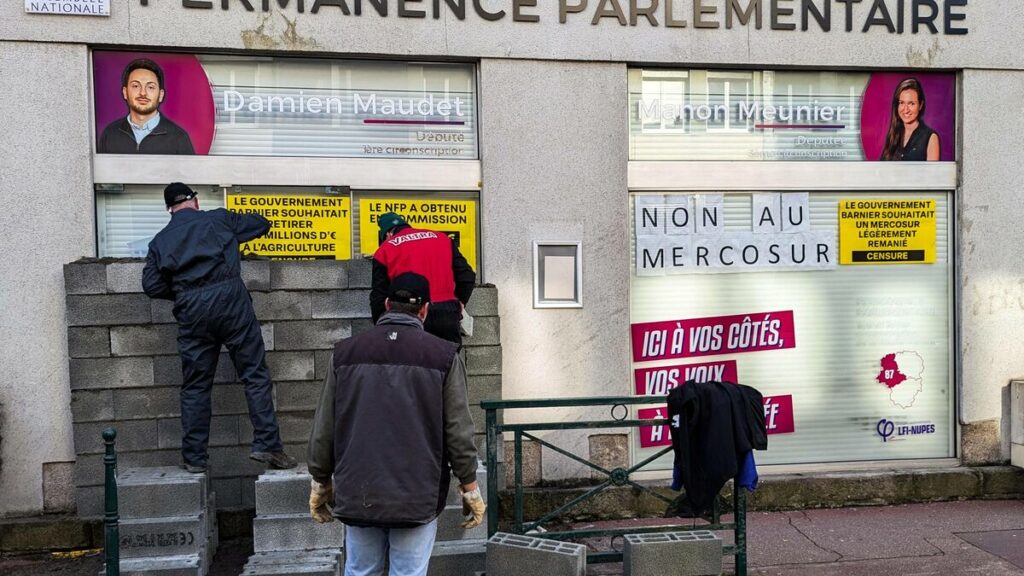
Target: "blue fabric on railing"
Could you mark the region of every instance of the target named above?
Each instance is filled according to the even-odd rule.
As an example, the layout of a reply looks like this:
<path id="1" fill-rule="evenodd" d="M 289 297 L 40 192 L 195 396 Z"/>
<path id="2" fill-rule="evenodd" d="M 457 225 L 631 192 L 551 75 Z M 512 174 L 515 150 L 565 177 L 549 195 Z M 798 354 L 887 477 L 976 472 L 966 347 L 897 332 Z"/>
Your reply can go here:
<path id="1" fill-rule="evenodd" d="M 749 492 L 753 492 L 756 488 L 759 479 L 753 455 L 753 451 L 749 451 L 743 460 L 737 477 L 737 481 L 741 487 L 746 488 Z"/>

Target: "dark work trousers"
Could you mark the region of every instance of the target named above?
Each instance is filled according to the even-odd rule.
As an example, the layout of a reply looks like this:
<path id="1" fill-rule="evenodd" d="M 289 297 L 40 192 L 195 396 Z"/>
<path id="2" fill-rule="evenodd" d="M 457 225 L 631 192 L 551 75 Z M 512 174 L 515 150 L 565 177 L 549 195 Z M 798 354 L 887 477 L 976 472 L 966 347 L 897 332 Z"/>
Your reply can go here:
<path id="1" fill-rule="evenodd" d="M 458 299 L 430 304 L 427 317 L 424 323 L 424 331 L 462 346 L 462 338 L 460 330 L 461 314 L 461 305 Z"/>
<path id="2" fill-rule="evenodd" d="M 206 462 L 211 420 L 211 395 L 221 344 L 227 348 L 238 377 L 243 383 L 253 430 L 253 452 L 271 452 L 283 450 L 273 404 L 271 378 L 266 364 L 264 344 L 259 324 L 256 318 L 249 293 L 240 279 L 233 279 L 181 293 L 176 298 L 174 313 L 179 323 L 178 344 L 182 362 L 183 378 L 181 393 L 182 453 L 185 463 L 201 464 Z"/>

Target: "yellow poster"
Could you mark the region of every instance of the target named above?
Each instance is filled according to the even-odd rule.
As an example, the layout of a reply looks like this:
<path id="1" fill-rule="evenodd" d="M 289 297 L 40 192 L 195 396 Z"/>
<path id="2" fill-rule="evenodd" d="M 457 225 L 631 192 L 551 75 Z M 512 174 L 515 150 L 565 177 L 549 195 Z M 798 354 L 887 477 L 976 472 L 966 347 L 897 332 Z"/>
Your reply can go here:
<path id="1" fill-rule="evenodd" d="M 934 263 L 936 259 L 936 201 L 924 199 L 858 199 L 839 201 L 840 264 L 847 265 L 901 264 L 923 264 Z"/>
<path id="2" fill-rule="evenodd" d="M 349 197 L 294 195 L 235 194 L 227 196 L 226 208 L 234 212 L 259 214 L 270 220 L 272 227 L 268 234 L 242 245 L 240 252 L 281 259 L 331 259 L 346 260 L 351 258 L 351 216 Z"/>
<path id="3" fill-rule="evenodd" d="M 477 241 L 476 202 L 472 200 L 454 200 L 403 198 L 361 198 L 359 202 L 360 238 L 361 252 L 365 255 L 372 255 L 378 247 L 378 229 L 377 218 L 388 212 L 395 212 L 403 216 L 411 227 L 445 233 L 451 238 L 472 268 L 477 271 Z"/>

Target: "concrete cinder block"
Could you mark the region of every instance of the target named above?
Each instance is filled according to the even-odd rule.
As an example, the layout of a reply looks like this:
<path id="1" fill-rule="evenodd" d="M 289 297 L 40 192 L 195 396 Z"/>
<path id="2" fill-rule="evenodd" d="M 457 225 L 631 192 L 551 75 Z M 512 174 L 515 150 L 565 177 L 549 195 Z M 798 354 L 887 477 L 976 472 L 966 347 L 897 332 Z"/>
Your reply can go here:
<path id="1" fill-rule="evenodd" d="M 216 510 L 216 503 L 217 501 L 215 492 L 210 491 L 207 498 L 206 507 L 204 511 L 207 522 L 207 552 L 210 559 L 214 557 L 219 546 L 219 531 Z"/>
<path id="2" fill-rule="evenodd" d="M 236 383 L 238 379 L 233 363 L 228 353 L 224 352 L 222 346 L 222 352 L 218 358 L 218 362 L 214 378 L 214 383 Z"/>
<path id="3" fill-rule="evenodd" d="M 466 529 L 462 528 L 461 524 L 465 519 L 462 514 L 462 505 L 460 501 L 458 504 L 446 506 L 440 515 L 437 520 L 437 529 L 436 542 L 467 540 L 477 540 L 486 539 L 487 531 L 486 520 L 480 525 L 471 529 Z M 484 492 L 486 488 L 480 490 Z"/>
<path id="4" fill-rule="evenodd" d="M 329 370 L 333 370 L 333 350 L 319 350 L 314 352 L 314 379 L 320 381 L 324 380 Z"/>
<path id="5" fill-rule="evenodd" d="M 264 342 L 265 351 L 274 351 L 274 324 L 270 323 L 262 323 L 260 327 L 261 331 L 261 335 Z"/>
<path id="6" fill-rule="evenodd" d="M 78 517 L 84 519 L 97 518 L 103 516 L 104 512 L 105 500 L 104 488 L 101 484 L 100 486 L 77 486 L 75 489 L 75 499 Z M 76 466 L 76 478 L 77 476 L 77 464 Z M 100 483 L 103 479 L 101 476 Z"/>
<path id="7" fill-rule="evenodd" d="M 492 286 L 476 286 L 466 308 L 474 318 L 479 317 L 498 316 L 498 296 L 497 289 Z"/>
<path id="8" fill-rule="evenodd" d="M 485 375 L 501 375 L 502 351 L 501 346 L 471 346 L 466 348 L 466 368 L 468 376 Z"/>
<path id="9" fill-rule="evenodd" d="M 312 294 L 312 318 L 323 319 L 340 318 L 345 319 L 370 318 L 369 297 L 370 290 L 356 290 L 350 289 L 332 291 L 316 292 Z"/>
<path id="10" fill-rule="evenodd" d="M 284 412 L 293 411 L 312 411 L 316 409 L 323 386 L 323 381 L 313 380 L 315 381 L 291 382 L 275 382 L 276 399 L 275 403 L 277 410 Z"/>
<path id="11" fill-rule="evenodd" d="M 199 554 L 192 555 L 160 557 L 128 558 L 120 558 L 119 563 L 119 572 L 121 576 L 204 576 L 205 572 L 202 567 L 204 560 Z M 99 576 L 105 576 L 105 569 Z"/>
<path id="12" fill-rule="evenodd" d="M 127 451 L 135 451 L 151 449 L 157 445 L 157 431 L 156 420 L 130 420 L 126 421 L 96 422 L 75 424 L 73 430 L 76 454 L 96 454 L 103 453 L 105 449 L 102 432 L 111 426 L 117 430 L 116 445 L 118 452 Z"/>
<path id="13" fill-rule="evenodd" d="M 118 389 L 113 391 L 114 413 L 114 418 L 120 420 L 135 419 L 166 418 L 180 415 L 180 387 L 148 387 L 140 389 Z"/>
<path id="14" fill-rule="evenodd" d="M 72 390 L 107 388 L 142 387 L 152 386 L 154 382 L 154 368 L 153 359 L 148 357 L 134 357 L 130 358 L 115 358 L 69 359 L 70 384 Z"/>
<path id="15" fill-rule="evenodd" d="M 486 575 L 491 576 L 518 576 L 524 574 L 543 574 L 547 576 L 584 576 L 586 572 L 586 547 L 583 545 L 521 535 L 497 532 L 487 541 L 486 562 Z"/>
<path id="16" fill-rule="evenodd" d="M 625 534 L 623 565 L 624 576 L 705 576 L 722 574 L 722 539 L 711 531 L 699 530 L 679 532 L 636 534 Z"/>
<path id="17" fill-rule="evenodd" d="M 280 320 L 299 320 L 311 318 L 311 292 L 306 292 L 275 291 L 273 292 L 252 292 L 253 303 L 257 318 L 261 321 Z"/>
<path id="18" fill-rule="evenodd" d="M 226 446 L 220 447 L 210 446 L 209 455 L 211 466 L 211 477 L 218 478 L 245 476 L 256 476 L 265 470 L 265 465 L 248 458 L 252 448 L 248 446 Z"/>
<path id="19" fill-rule="evenodd" d="M 151 322 L 151 314 L 149 298 L 142 294 L 111 294 L 107 295 L 67 295 L 66 300 L 68 326 L 89 326 L 100 325 L 104 326 L 119 325 L 146 324 Z"/>
<path id="20" fill-rule="evenodd" d="M 71 407 L 74 423 L 83 422 L 108 421 L 114 419 L 114 409 L 113 390 L 71 390 Z"/>
<path id="21" fill-rule="evenodd" d="M 270 260 L 243 259 L 241 263 L 241 276 L 247 289 L 251 291 L 269 291 L 271 286 L 270 277 Z"/>
<path id="22" fill-rule="evenodd" d="M 283 443 L 298 442 L 308 442 L 311 432 L 314 413 L 310 411 L 302 412 L 287 412 L 277 411 L 277 418 L 279 425 L 281 438 Z"/>
<path id="23" fill-rule="evenodd" d="M 499 317 L 495 316 L 485 317 L 474 317 L 473 326 L 473 336 L 464 339 L 465 346 L 495 346 L 500 344 L 500 326 Z"/>
<path id="24" fill-rule="evenodd" d="M 340 550 L 313 550 L 300 552 L 294 551 L 256 553 L 250 556 L 242 572 L 242 576 L 260 576 L 302 574 L 308 576 L 333 576 L 340 575 L 343 567 L 343 558 Z"/>
<path id="25" fill-rule="evenodd" d="M 370 288 L 372 284 L 372 260 L 369 258 L 356 258 L 345 262 L 348 273 L 348 284 L 350 288 Z"/>
<path id="26" fill-rule="evenodd" d="M 203 513 L 189 516 L 121 520 L 119 524 L 119 550 L 122 558 L 132 558 L 166 556 L 198 555 L 205 553 L 207 541 L 207 522 Z"/>
<path id="27" fill-rule="evenodd" d="M 65 294 L 101 294 L 106 292 L 106 265 L 99 263 L 88 263 L 81 262 L 65 264 L 64 268 Z"/>
<path id="28" fill-rule="evenodd" d="M 142 293 L 142 276 L 145 262 L 117 262 L 111 263 L 106 266 L 106 277 L 107 291 L 111 293 Z"/>
<path id="29" fill-rule="evenodd" d="M 239 415 L 219 415 L 211 418 L 209 446 L 233 446 L 239 444 Z M 176 449 L 181 447 L 181 439 L 182 431 L 180 418 L 165 418 L 158 421 L 159 448 L 166 449 Z"/>
<path id="30" fill-rule="evenodd" d="M 468 398 L 468 402 L 471 406 L 475 405 L 479 405 L 482 400 L 501 400 L 502 380 L 500 375 L 481 375 L 475 376 L 467 377 Z"/>
<path id="31" fill-rule="evenodd" d="M 359 318 L 351 320 L 352 330 L 352 334 L 355 335 L 361 334 L 370 330 L 374 325 L 370 318 Z"/>
<path id="32" fill-rule="evenodd" d="M 204 505 L 208 498 L 208 484 L 209 480 L 205 474 L 193 474 L 177 467 L 158 467 L 154 468 L 132 468 L 121 471 L 118 475 L 118 485 L 119 513 L 122 519 L 142 519 L 193 516 L 201 514 L 206 510 Z"/>
<path id="33" fill-rule="evenodd" d="M 223 509 L 239 508 L 241 505 L 241 487 L 239 478 L 220 478 L 216 479 L 211 479 L 211 490 L 217 495 L 216 502 Z M 211 516 L 214 509 L 211 507 Z"/>
<path id="34" fill-rule="evenodd" d="M 276 350 L 267 354 L 267 362 L 273 381 L 298 381 L 315 379 L 314 352 L 296 352 Z"/>
<path id="35" fill-rule="evenodd" d="M 310 490 L 311 477 L 305 465 L 301 465 L 291 470 L 268 470 L 259 476 L 255 484 L 256 513 L 258 516 L 308 513 L 308 501 Z"/>
<path id="36" fill-rule="evenodd" d="M 308 321 L 280 322 L 275 324 L 275 350 L 323 350 L 332 349 L 339 340 L 351 336 L 351 323 L 347 320 L 337 319 Z"/>
<path id="37" fill-rule="evenodd" d="M 177 322 L 173 313 L 174 303 L 173 301 L 161 299 L 153 299 L 150 301 L 152 322 L 158 324 L 172 324 Z"/>
<path id="38" fill-rule="evenodd" d="M 433 549 L 427 573 L 428 576 L 447 576 L 475 574 L 485 569 L 486 540 L 464 540 L 466 541 L 437 542 Z M 543 574 L 547 576 L 546 572 L 536 573 Z M 529 572 L 522 572 L 523 576 Z"/>
<path id="39" fill-rule="evenodd" d="M 68 327 L 68 352 L 70 358 L 86 358 L 110 356 L 111 352 L 109 328 L 105 327 Z"/>
<path id="40" fill-rule="evenodd" d="M 220 415 L 243 414 L 247 414 L 248 410 L 247 403 L 245 398 L 243 385 L 218 384 L 213 386 L 211 402 L 213 413 Z"/>
<path id="41" fill-rule="evenodd" d="M 129 326 L 115 326 L 110 328 L 111 353 L 115 356 L 145 356 L 150 355 L 173 354 L 177 352 L 177 346 L 178 326 L 173 324 L 157 324 L 155 325 Z"/>
<path id="42" fill-rule="evenodd" d="M 340 549 L 344 546 L 344 525 L 337 521 L 324 524 L 314 522 L 307 511 L 299 514 L 257 516 L 253 521 L 253 544 L 255 552 L 265 552 L 295 550 Z"/>
<path id="43" fill-rule="evenodd" d="M 272 261 L 270 267 L 271 290 L 325 290 L 344 289 L 348 287 L 347 270 L 343 262 L 331 260 L 317 260 L 313 261 Z"/>
<path id="44" fill-rule="evenodd" d="M 175 386 L 180 387 L 182 384 L 182 366 L 180 357 L 177 355 L 168 355 L 166 356 L 157 356 L 152 359 L 154 384 L 161 386 Z"/>

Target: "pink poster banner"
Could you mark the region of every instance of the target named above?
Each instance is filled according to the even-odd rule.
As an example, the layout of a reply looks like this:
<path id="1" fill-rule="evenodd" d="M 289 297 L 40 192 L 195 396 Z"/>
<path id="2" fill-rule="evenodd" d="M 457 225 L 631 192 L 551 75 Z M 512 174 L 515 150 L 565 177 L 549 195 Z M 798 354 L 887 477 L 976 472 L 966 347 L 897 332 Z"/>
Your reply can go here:
<path id="1" fill-rule="evenodd" d="M 654 368 L 639 369 L 634 371 L 635 387 L 635 394 L 642 396 L 659 396 L 666 395 L 671 390 L 688 381 L 706 382 L 713 381 L 737 383 L 738 379 L 737 364 L 735 360 L 720 361 L 696 364 L 663 366 Z"/>
<path id="2" fill-rule="evenodd" d="M 796 344 L 793 314 L 792 310 L 726 316 L 632 324 L 631 329 L 633 360 L 637 362 L 794 348 Z"/>
<path id="3" fill-rule="evenodd" d="M 764 408 L 766 428 L 768 434 L 786 434 L 795 432 L 795 427 L 793 411 L 793 402 L 792 395 L 785 395 L 781 396 L 768 396 L 764 397 Z"/>
<path id="4" fill-rule="evenodd" d="M 764 397 L 764 406 L 766 429 L 767 435 L 785 434 L 795 432 L 792 395 Z M 641 448 L 657 448 L 671 445 L 671 437 L 668 425 L 660 425 L 656 426 L 640 426 L 639 431 Z M 668 417 L 666 407 L 638 409 L 638 419 L 647 420 L 664 419 Z"/>

